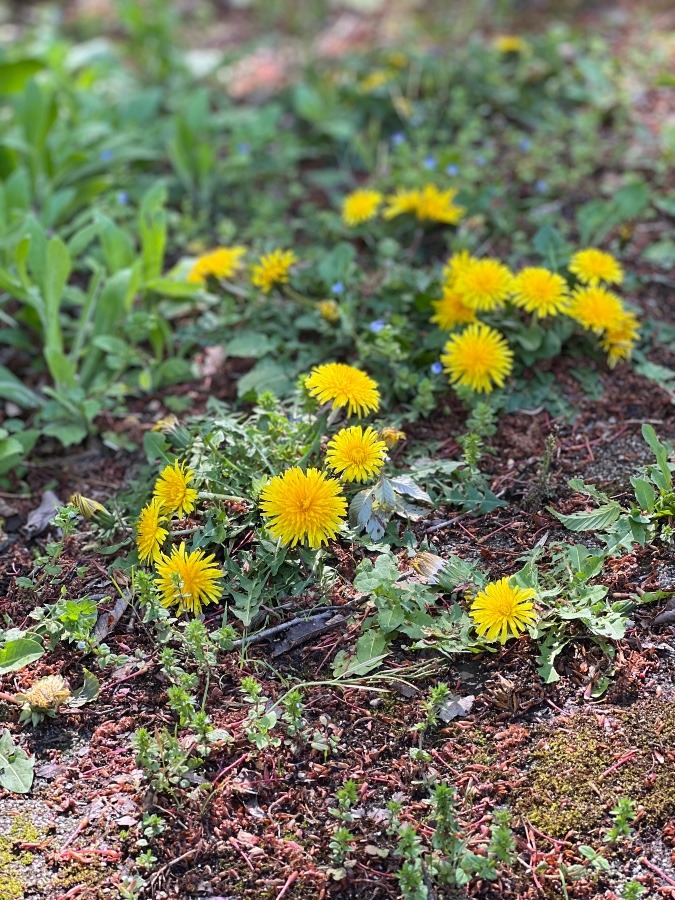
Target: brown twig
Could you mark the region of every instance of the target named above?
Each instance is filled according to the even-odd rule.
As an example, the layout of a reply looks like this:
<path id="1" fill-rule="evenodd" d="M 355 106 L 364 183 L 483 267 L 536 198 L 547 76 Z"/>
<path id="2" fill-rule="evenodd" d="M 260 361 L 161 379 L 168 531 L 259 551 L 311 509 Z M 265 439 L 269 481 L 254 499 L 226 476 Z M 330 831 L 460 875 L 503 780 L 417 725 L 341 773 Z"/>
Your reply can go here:
<path id="1" fill-rule="evenodd" d="M 281 900 L 287 893 L 291 887 L 297 879 L 299 874 L 296 870 L 290 874 L 281 890 L 277 895 L 276 900 Z"/>
<path id="2" fill-rule="evenodd" d="M 669 876 L 666 872 L 656 866 L 644 857 L 641 857 L 639 860 L 640 864 L 651 870 L 653 872 L 658 875 L 669 884 L 675 887 L 675 880 Z"/>

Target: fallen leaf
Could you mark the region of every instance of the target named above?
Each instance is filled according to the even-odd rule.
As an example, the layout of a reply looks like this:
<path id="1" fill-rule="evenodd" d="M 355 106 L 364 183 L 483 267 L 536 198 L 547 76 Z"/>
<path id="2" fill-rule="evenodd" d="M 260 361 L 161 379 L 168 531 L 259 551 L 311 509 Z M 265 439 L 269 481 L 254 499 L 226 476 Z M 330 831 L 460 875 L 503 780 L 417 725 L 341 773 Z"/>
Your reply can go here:
<path id="1" fill-rule="evenodd" d="M 63 504 L 57 495 L 51 489 L 43 492 L 41 501 L 39 506 L 28 514 L 26 524 L 20 529 L 22 534 L 28 539 L 32 539 L 47 529 L 51 521 Z"/>
<path id="2" fill-rule="evenodd" d="M 439 711 L 439 716 L 442 721 L 447 723 L 457 718 L 461 718 L 467 715 L 471 710 L 475 699 L 475 695 L 468 695 L 464 697 L 455 696 L 450 698 L 444 702 Z"/>

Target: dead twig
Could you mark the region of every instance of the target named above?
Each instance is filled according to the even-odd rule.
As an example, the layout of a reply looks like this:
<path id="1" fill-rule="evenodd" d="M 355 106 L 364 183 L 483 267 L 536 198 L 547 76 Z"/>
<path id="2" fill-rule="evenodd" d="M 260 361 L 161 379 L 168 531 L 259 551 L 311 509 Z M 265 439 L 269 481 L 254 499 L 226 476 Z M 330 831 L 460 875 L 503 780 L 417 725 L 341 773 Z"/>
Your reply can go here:
<path id="1" fill-rule="evenodd" d="M 291 887 L 297 879 L 299 875 L 298 871 L 293 871 L 288 877 L 284 885 L 281 890 L 277 895 L 276 900 L 281 900 L 287 893 Z"/>
<path id="2" fill-rule="evenodd" d="M 639 863 L 644 866 L 659 876 L 670 885 L 675 887 L 675 880 L 669 876 L 666 872 L 656 866 L 644 857 L 640 857 Z"/>

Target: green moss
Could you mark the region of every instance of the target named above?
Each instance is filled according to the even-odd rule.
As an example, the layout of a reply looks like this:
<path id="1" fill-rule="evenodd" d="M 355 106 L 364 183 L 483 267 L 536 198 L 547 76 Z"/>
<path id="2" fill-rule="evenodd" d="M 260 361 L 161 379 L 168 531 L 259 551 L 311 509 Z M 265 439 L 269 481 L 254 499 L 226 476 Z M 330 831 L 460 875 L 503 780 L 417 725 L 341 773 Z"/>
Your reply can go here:
<path id="1" fill-rule="evenodd" d="M 84 884 L 94 887 L 100 883 L 105 877 L 108 872 L 108 870 L 93 865 L 89 866 L 85 865 L 72 865 L 53 879 L 53 885 L 63 889 L 69 888 L 75 885 Z"/>
<path id="2" fill-rule="evenodd" d="M 675 778 L 667 754 L 675 739 L 675 710 L 670 703 L 660 700 L 647 700 L 612 716 L 614 727 L 610 733 L 601 725 L 593 712 L 581 712 L 565 720 L 565 726 L 540 742 L 525 761 L 525 767 L 529 769 L 529 785 L 515 803 L 515 809 L 539 829 L 555 837 L 563 837 L 570 832 L 583 833 L 586 840 L 593 829 L 609 824 L 608 811 L 621 796 L 629 797 L 645 809 L 645 824 L 658 825 L 675 814 Z M 603 773 L 616 764 L 623 754 L 632 754 L 604 777 Z"/>
<path id="3" fill-rule="evenodd" d="M 13 819 L 8 835 L 0 837 L 0 900 L 17 900 L 24 897 L 24 886 L 17 868 L 29 866 L 34 858 L 34 854 L 26 851 L 17 851 L 17 844 L 39 842 L 43 836 L 43 832 L 31 822 L 27 815 L 20 815 Z"/>
<path id="4" fill-rule="evenodd" d="M 24 889 L 21 881 L 16 877 L 7 873 L 0 868 L 0 900 L 19 900 L 24 897 Z"/>

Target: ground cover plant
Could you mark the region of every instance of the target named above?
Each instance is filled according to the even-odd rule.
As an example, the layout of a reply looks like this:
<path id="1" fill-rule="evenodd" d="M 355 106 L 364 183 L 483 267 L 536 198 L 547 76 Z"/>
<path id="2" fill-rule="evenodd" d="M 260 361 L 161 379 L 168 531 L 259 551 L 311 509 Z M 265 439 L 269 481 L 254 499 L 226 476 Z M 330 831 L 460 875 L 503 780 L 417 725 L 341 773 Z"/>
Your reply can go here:
<path id="1" fill-rule="evenodd" d="M 451 23 L 432 2 L 414 11 L 393 5 L 160 3 L 127 1 L 99 6 L 36 4 L 10 12 L 8 42 L 0 31 L 0 726 L 0 899 L 86 897 L 623 898 L 672 896 L 675 889 L 672 690 L 675 324 L 672 297 L 672 91 L 667 42 L 672 10 L 527 12 L 459 6 Z"/>

